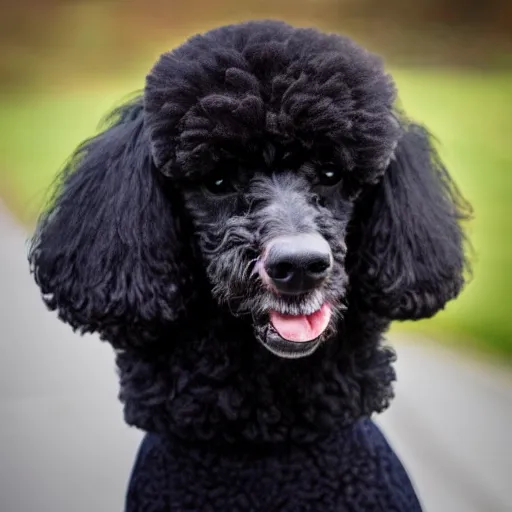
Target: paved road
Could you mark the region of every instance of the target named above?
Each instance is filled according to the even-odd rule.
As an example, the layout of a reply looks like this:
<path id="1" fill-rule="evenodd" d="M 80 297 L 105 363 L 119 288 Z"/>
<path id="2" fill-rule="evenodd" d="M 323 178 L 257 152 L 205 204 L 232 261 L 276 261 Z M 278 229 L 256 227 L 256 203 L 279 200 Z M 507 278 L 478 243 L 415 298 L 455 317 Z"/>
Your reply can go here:
<path id="1" fill-rule="evenodd" d="M 45 310 L 27 269 L 24 241 L 26 233 L 12 222 L 0 204 L 0 512 L 121 512 L 126 483 L 141 434 L 123 424 L 121 407 L 116 398 L 118 390 L 113 358 L 110 348 L 92 336 L 80 338 Z M 395 402 L 378 420 L 409 470 L 427 512 L 512 512 L 512 445 L 510 438 L 512 419 L 512 377 L 463 359 L 430 343 L 397 342 L 399 382 Z"/>
<path id="2" fill-rule="evenodd" d="M 512 443 L 510 434 L 512 422 L 512 376 L 500 369 L 470 360 L 426 340 L 406 341 L 394 340 L 398 355 L 396 397 L 390 408 L 378 420 L 412 476 L 417 489 L 427 512 L 512 512 Z"/>

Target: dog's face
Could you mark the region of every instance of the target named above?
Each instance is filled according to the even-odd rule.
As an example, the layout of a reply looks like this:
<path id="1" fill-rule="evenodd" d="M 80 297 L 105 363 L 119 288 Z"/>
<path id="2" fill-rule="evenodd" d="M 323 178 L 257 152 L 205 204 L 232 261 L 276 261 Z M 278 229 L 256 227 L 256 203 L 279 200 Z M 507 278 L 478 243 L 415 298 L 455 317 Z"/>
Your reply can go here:
<path id="1" fill-rule="evenodd" d="M 358 189 L 344 182 L 339 166 L 324 165 L 320 162 L 298 162 L 295 153 L 284 154 L 275 148 L 262 155 L 243 155 L 231 162 L 219 162 L 218 170 L 197 186 L 186 189 L 186 206 L 194 221 L 198 246 L 206 263 L 206 270 L 216 299 L 229 307 L 233 315 L 245 315 L 254 325 L 257 339 L 277 356 L 293 358 L 309 355 L 328 337 L 333 335 L 338 318 L 342 311 L 347 277 L 344 265 L 346 253 L 345 235 Z"/>

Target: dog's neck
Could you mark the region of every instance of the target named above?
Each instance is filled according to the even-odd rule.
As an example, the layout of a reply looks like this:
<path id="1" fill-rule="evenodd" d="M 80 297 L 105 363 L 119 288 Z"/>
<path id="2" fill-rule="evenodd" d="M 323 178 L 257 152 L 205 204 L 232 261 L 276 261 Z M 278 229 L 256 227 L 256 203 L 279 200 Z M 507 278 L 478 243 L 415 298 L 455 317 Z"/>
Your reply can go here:
<path id="1" fill-rule="evenodd" d="M 328 341 L 311 356 L 297 360 L 283 360 L 268 352 L 254 337 L 252 327 L 247 320 L 234 318 L 229 313 L 213 308 L 201 313 L 201 320 L 177 326 L 162 335 L 160 342 L 150 349 L 121 351 L 117 355 L 121 386 L 120 399 L 124 402 L 126 423 L 148 431 L 179 437 L 189 441 L 225 444 L 246 443 L 312 442 L 336 428 L 350 425 L 360 418 L 385 409 L 392 397 L 392 382 L 395 376 L 391 363 L 395 360 L 393 351 L 381 345 L 381 333 L 387 326 L 385 321 L 369 316 L 347 316 L 335 339 Z"/>

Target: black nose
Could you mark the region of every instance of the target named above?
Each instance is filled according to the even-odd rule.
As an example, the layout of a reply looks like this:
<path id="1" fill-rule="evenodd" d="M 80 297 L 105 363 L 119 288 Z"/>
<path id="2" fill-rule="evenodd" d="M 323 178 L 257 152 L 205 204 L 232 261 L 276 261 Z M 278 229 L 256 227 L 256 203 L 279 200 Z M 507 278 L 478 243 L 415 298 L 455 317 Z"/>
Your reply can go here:
<path id="1" fill-rule="evenodd" d="M 301 294 L 312 290 L 320 285 L 330 273 L 332 266 L 332 257 L 329 245 L 325 239 L 319 235 L 313 234 L 306 234 L 278 238 L 272 242 L 264 263 L 265 271 L 278 291 L 285 294 Z"/>

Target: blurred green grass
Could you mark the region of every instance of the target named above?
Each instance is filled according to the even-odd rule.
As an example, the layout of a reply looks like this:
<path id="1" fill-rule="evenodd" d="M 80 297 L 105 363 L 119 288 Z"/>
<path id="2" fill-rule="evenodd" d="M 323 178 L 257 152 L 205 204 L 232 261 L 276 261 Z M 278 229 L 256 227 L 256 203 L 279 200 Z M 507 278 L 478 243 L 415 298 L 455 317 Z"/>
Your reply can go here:
<path id="1" fill-rule="evenodd" d="M 400 68 L 391 70 L 398 84 L 402 106 L 411 117 L 426 124 L 439 142 L 440 153 L 464 195 L 473 205 L 475 216 L 469 227 L 470 238 L 475 249 L 473 260 L 474 277 L 461 296 L 432 320 L 402 324 L 398 328 L 419 330 L 442 339 L 459 341 L 465 346 L 472 346 L 512 361 L 512 316 L 508 310 L 510 292 L 512 285 L 512 201 L 512 73 L 497 72 L 487 73 L 461 70 Z M 45 199 L 47 190 L 56 172 L 79 142 L 94 133 L 101 118 L 127 94 L 143 86 L 139 80 L 129 79 L 107 85 L 87 84 L 59 93 L 30 93 L 0 97 L 0 182 L 5 200 L 23 221 L 32 224 Z"/>
<path id="2" fill-rule="evenodd" d="M 438 150 L 463 194 L 473 204 L 474 218 L 468 226 L 468 233 L 474 248 L 472 259 L 473 277 L 461 296 L 433 319 L 416 323 L 415 328 L 445 339 L 486 351 L 512 362 L 512 316 L 509 311 L 512 282 L 512 175 L 512 72 L 493 73 L 439 70 L 395 70 L 403 106 L 410 115 L 426 124 L 439 141 Z"/>

